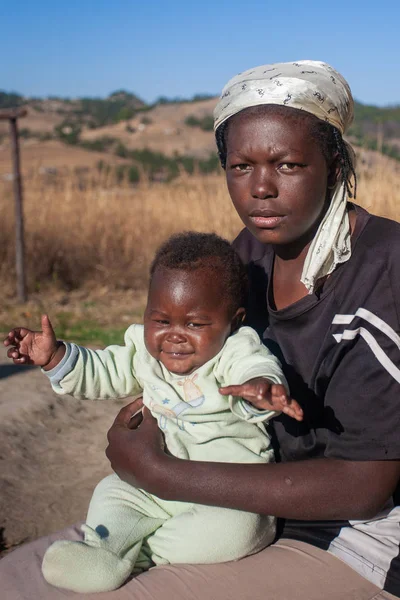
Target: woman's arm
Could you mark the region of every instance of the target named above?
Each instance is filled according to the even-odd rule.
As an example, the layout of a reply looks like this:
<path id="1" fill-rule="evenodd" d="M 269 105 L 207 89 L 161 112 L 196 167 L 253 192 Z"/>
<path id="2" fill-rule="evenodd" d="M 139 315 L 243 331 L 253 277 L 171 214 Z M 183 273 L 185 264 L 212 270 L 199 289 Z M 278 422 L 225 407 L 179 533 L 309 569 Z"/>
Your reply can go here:
<path id="1" fill-rule="evenodd" d="M 166 500 L 175 500 L 213 505 L 280 517 L 304 520 L 331 520 L 368 519 L 376 515 L 394 491 L 400 476 L 400 461 L 351 461 L 326 458 L 275 464 L 241 464 L 186 461 L 165 454 L 162 437 L 155 420 L 145 408 L 144 419 L 140 416 L 131 417 L 141 406 L 135 402 L 121 410 L 109 432 L 109 445 L 106 452 L 112 467 L 122 479 Z"/>
<path id="2" fill-rule="evenodd" d="M 286 463 L 258 465 L 208 463 L 192 463 L 168 457 L 169 465 L 165 465 L 161 482 L 157 481 L 156 494 L 167 499 L 216 505 L 286 518 L 305 520 L 362 520 L 374 517 L 394 491 L 400 475 L 400 461 L 383 461 L 359 462 L 329 459 L 325 458 Z"/>

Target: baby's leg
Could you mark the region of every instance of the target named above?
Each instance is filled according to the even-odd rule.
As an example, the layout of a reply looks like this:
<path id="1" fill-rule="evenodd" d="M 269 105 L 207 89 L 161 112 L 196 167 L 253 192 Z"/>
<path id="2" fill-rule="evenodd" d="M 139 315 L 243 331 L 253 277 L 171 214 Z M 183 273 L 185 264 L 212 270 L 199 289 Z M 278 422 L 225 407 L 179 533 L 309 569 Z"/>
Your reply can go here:
<path id="1" fill-rule="evenodd" d="M 125 483 L 115 475 L 111 475 L 100 482 L 96 488 L 90 503 L 86 524 L 82 527 L 84 534 L 84 542 L 58 541 L 49 548 L 44 557 L 42 569 L 45 578 L 50 584 L 77 592 L 96 592 L 113 590 L 122 585 L 132 572 L 140 551 L 143 539 L 163 524 L 165 520 L 170 518 L 171 514 L 149 495 Z M 141 566 L 149 568 L 153 563 L 145 561 L 141 554 Z"/>
<path id="2" fill-rule="evenodd" d="M 235 560 L 257 552 L 269 545 L 273 541 L 275 534 L 275 518 L 268 516 L 261 516 L 253 513 L 200 505 L 193 505 L 188 510 L 168 520 L 147 539 L 143 549 L 147 551 L 155 564 L 201 563 L 217 563 Z"/>

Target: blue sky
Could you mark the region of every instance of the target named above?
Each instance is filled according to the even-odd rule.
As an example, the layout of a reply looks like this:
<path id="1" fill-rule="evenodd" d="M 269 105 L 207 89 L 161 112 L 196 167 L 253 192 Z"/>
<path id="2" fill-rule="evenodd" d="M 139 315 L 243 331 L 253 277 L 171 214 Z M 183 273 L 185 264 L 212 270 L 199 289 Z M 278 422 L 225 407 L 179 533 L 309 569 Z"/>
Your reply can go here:
<path id="1" fill-rule="evenodd" d="M 197 93 L 218 93 L 229 78 L 238 72 L 260 64 L 309 58 L 329 62 L 347 78 L 357 99 L 378 105 L 400 104 L 400 45 L 399 40 L 400 0 L 339 0 L 323 2 L 319 0 L 302 0 L 281 2 L 245 0 L 156 1 L 150 0 L 26 0 L 0 1 L 0 89 L 38 96 L 56 95 L 72 97 L 83 96 L 105 96 L 117 89 L 128 89 L 150 103 L 160 95 L 190 97 Z"/>

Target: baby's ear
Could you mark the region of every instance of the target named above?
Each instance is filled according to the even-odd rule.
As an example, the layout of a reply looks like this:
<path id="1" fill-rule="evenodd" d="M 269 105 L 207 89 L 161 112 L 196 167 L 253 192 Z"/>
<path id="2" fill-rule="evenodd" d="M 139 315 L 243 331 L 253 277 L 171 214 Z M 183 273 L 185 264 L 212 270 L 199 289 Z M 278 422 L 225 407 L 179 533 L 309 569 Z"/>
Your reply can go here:
<path id="1" fill-rule="evenodd" d="M 236 312 L 232 318 L 231 325 L 231 333 L 234 333 L 242 324 L 245 318 L 246 314 L 245 308 L 244 307 L 240 307 Z"/>

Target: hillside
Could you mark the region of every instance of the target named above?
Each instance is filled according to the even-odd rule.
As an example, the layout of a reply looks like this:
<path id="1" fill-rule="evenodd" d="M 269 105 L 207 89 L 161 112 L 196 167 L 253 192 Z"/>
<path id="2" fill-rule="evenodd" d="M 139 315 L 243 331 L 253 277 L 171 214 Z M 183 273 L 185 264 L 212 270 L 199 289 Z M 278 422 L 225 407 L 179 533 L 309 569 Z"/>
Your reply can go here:
<path id="1" fill-rule="evenodd" d="M 364 146 L 371 149 L 378 149 L 382 151 L 386 154 L 400 160 L 400 105 L 382 108 L 357 102 L 355 104 L 355 116 L 354 121 L 350 129 L 349 134 L 353 139 L 356 144 Z"/>
<path id="2" fill-rule="evenodd" d="M 43 119 L 50 122 L 54 127 L 68 120 L 79 123 L 83 126 L 90 127 L 98 127 L 129 118 L 134 115 L 136 111 L 146 106 L 144 102 L 135 95 L 123 90 L 119 90 L 109 95 L 106 99 L 96 98 L 87 98 L 73 99 L 50 97 L 46 99 L 34 98 L 27 98 L 14 93 L 7 93 L 0 90 L 0 110 L 17 106 L 22 106 L 28 109 L 28 119 L 26 127 L 37 133 L 43 131 L 41 127 Z M 51 130 L 47 128 L 43 130 Z"/>
<path id="3" fill-rule="evenodd" d="M 65 99 L 59 98 L 27 98 L 12 93 L 0 92 L 0 109 L 18 106 L 27 108 L 27 116 L 19 121 L 24 170 L 58 169 L 64 166 L 80 168 L 107 165 L 130 165 L 129 178 L 134 183 L 144 171 L 149 178 L 163 181 L 171 179 L 181 172 L 213 172 L 219 169 L 212 129 L 212 112 L 217 99 L 209 96 L 198 96 L 190 100 L 169 100 L 161 97 L 154 105 L 147 105 L 134 94 L 120 89 L 104 99 L 98 98 Z M 354 122 L 349 132 L 349 137 L 355 144 L 371 150 L 377 150 L 400 161 L 400 106 L 381 108 L 356 102 Z M 3 121 L 0 125 L 0 170 L 3 174 L 11 171 L 9 152 L 8 123 Z"/>
<path id="4" fill-rule="evenodd" d="M 198 126 L 187 124 L 190 123 L 199 122 L 206 117 L 211 117 L 217 99 L 214 98 L 197 102 L 177 102 L 156 105 L 145 112 L 139 112 L 130 120 L 92 130 L 86 129 L 81 133 L 81 139 L 93 141 L 107 136 L 116 138 L 130 150 L 133 149 L 148 148 L 155 152 L 160 152 L 170 156 L 177 154 L 188 155 L 205 158 L 211 153 L 215 151 L 215 144 L 211 126 L 205 130 Z"/>

